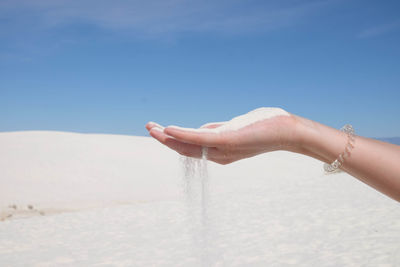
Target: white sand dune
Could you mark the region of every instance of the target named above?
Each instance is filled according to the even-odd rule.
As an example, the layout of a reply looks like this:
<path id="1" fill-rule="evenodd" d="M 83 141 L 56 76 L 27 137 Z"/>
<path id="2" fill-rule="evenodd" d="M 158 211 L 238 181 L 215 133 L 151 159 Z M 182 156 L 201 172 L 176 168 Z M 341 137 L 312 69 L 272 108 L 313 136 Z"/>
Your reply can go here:
<path id="1" fill-rule="evenodd" d="M 0 216 L 0 266 L 7 266 L 221 266 L 400 266 L 400 205 L 344 173 L 325 176 L 320 162 L 303 156 L 285 152 L 276 152 L 245 160 L 227 166 L 209 165 L 210 193 L 206 224 L 200 227 L 190 217 L 190 211 L 182 192 L 182 174 L 178 155 L 150 138 L 112 135 L 66 133 L 60 132 L 13 132 L 0 134 Z"/>
<path id="2" fill-rule="evenodd" d="M 45 212 L 83 209 L 121 203 L 131 203 L 176 198 L 179 188 L 176 182 L 179 167 L 176 163 L 177 158 L 173 152 L 161 146 L 149 138 L 116 135 L 84 134 L 56 132 L 14 132 L 10 133 L 0 133 L 0 167 L 1 171 L 0 180 L 0 212 L 4 214 L 8 211 L 16 213 L 30 205 Z M 10 204 L 18 209 L 9 208 Z"/>

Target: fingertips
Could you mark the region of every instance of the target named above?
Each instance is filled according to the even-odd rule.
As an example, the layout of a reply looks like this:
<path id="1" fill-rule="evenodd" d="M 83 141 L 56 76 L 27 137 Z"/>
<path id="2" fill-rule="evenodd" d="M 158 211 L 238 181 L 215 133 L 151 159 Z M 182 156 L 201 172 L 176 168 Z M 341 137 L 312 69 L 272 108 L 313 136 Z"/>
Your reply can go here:
<path id="1" fill-rule="evenodd" d="M 157 127 L 161 129 L 164 129 L 164 127 L 157 123 L 153 122 L 148 122 L 145 127 L 146 127 L 146 128 L 149 132 L 152 128 Z"/>
<path id="2" fill-rule="evenodd" d="M 154 124 L 153 122 L 148 122 L 145 126 L 148 131 L 150 131 Z"/>

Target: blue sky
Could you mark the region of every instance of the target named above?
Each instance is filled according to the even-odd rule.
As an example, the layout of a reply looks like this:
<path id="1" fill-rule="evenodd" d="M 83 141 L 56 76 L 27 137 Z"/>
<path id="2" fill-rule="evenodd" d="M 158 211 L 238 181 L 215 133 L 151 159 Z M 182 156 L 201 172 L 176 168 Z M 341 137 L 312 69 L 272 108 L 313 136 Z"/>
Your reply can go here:
<path id="1" fill-rule="evenodd" d="M 85 0 L 78 1 L 56 0 L 0 0 L 0 131 L 35 130 L 48 130 L 139 135 L 147 135 L 144 126 L 147 121 L 153 120 L 165 125 L 174 124 L 196 128 L 205 122 L 226 120 L 261 106 L 279 106 L 291 112 L 338 128 L 347 123 L 352 123 L 358 134 L 373 137 L 400 136 L 400 3 L 395 1 L 327 0 L 281 1 L 231 0 L 213 1 L 167 0 L 127 1 Z"/>

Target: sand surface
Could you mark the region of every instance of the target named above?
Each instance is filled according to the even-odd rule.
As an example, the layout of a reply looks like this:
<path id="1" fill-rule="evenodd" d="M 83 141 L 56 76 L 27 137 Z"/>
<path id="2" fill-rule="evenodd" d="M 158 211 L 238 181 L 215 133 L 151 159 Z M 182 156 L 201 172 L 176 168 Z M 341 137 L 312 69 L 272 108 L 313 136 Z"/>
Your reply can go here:
<path id="1" fill-rule="evenodd" d="M 110 135 L 97 135 L 51 132 L 17 132 L 13 133 L 0 133 L 0 213 L 3 219 L 0 223 L 0 266 L 400 266 L 400 205 L 344 173 L 325 176 L 320 162 L 303 156 L 285 152 L 274 152 L 225 166 L 209 164 L 209 200 L 205 224 L 194 220 L 192 207 L 186 202 L 183 192 L 183 177 L 179 157 L 150 138 Z"/>

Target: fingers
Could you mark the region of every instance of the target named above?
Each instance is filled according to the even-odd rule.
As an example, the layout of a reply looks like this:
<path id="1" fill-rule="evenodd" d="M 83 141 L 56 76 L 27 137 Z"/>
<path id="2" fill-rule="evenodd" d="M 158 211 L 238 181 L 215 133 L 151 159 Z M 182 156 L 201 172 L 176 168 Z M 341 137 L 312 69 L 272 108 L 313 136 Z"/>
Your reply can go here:
<path id="1" fill-rule="evenodd" d="M 194 144 L 202 146 L 213 146 L 221 143 L 221 139 L 219 133 L 215 129 L 223 125 L 226 122 L 217 122 L 209 123 L 204 125 L 199 129 L 185 128 L 174 126 L 170 126 L 165 129 L 163 126 L 154 122 L 149 122 L 146 124 L 146 128 L 149 132 L 153 129 L 157 128 L 164 132 L 164 134 L 174 137 L 174 138 L 186 143 Z"/>
<path id="2" fill-rule="evenodd" d="M 190 157 L 201 158 L 202 156 L 202 147 L 198 145 L 184 143 L 177 140 L 167 135 L 163 132 L 163 130 L 158 127 L 154 127 L 150 129 L 150 135 L 159 141 L 159 142 L 176 151 L 180 154 L 186 156 Z"/>
<path id="3" fill-rule="evenodd" d="M 162 129 L 158 127 L 152 127 L 150 130 L 150 135 L 161 143 L 174 150 L 180 154 L 184 156 L 192 157 L 197 158 L 202 158 L 202 146 L 199 145 L 182 142 L 164 133 Z M 225 165 L 237 160 L 234 154 L 214 147 L 208 147 L 207 159 L 216 162 L 216 163 Z"/>
<path id="4" fill-rule="evenodd" d="M 222 142 L 219 134 L 214 129 L 223 124 L 224 123 L 213 123 L 202 126 L 211 128 L 194 129 L 171 126 L 165 128 L 154 122 L 150 122 L 146 124 L 147 131 L 149 131 L 150 135 L 161 143 L 174 150 L 180 154 L 185 156 L 198 158 L 202 158 L 202 147 L 208 147 L 208 159 L 220 164 L 226 164 L 232 162 L 230 153 L 217 148 Z"/>
<path id="5" fill-rule="evenodd" d="M 214 147 L 222 144 L 222 140 L 220 134 L 213 129 L 205 128 L 200 129 L 184 128 L 179 127 L 175 126 L 168 126 L 163 132 L 168 135 L 173 137 L 178 140 L 185 143 L 199 145 L 199 146 Z"/>

